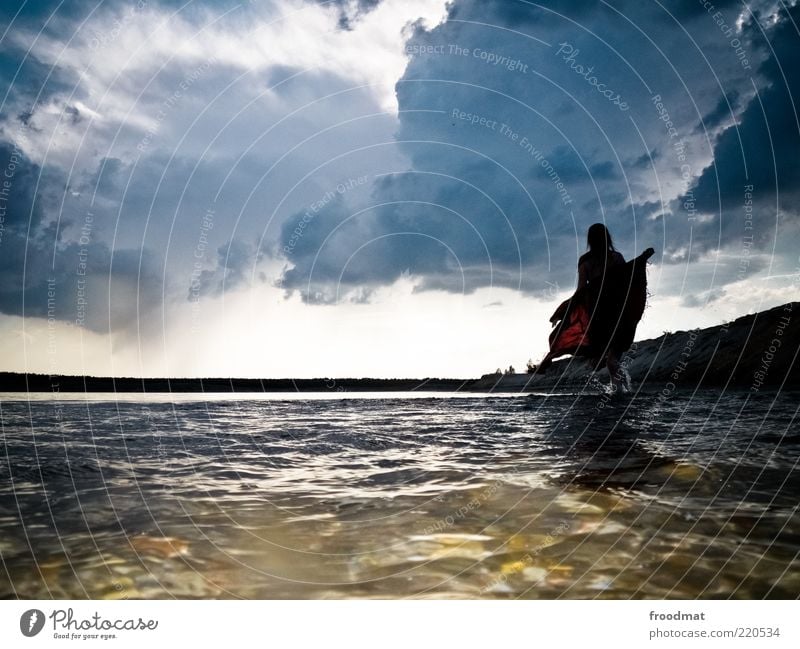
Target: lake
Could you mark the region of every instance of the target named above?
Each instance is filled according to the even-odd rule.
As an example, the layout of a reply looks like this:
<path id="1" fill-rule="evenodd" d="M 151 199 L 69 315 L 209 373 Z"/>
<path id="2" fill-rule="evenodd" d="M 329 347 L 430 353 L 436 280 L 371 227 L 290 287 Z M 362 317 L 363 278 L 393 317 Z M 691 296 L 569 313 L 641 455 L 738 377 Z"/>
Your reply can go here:
<path id="1" fill-rule="evenodd" d="M 800 594 L 800 496 L 798 392 L 676 391 L 660 401 L 656 392 L 639 392 L 612 398 L 599 391 L 579 394 L 361 393 L 221 395 L 0 394 L 3 445 L 0 454 L 0 596 L 14 598 L 797 598 Z"/>

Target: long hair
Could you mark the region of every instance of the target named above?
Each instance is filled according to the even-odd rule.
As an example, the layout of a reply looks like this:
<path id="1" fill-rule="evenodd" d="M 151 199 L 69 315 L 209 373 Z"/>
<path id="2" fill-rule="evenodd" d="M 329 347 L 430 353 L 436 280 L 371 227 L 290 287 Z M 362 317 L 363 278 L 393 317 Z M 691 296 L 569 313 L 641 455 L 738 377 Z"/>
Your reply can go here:
<path id="1" fill-rule="evenodd" d="M 587 239 L 587 245 L 589 252 L 592 256 L 597 258 L 606 257 L 612 252 L 616 251 L 611 235 L 603 223 L 595 223 L 588 228 Z"/>

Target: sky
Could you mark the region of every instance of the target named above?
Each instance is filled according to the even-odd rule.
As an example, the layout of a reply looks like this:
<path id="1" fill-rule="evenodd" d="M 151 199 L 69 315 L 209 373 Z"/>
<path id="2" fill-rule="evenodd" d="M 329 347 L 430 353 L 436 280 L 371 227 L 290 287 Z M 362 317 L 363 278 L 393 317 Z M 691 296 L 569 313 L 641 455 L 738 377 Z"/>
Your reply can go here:
<path id="1" fill-rule="evenodd" d="M 626 260 L 653 246 L 648 305 L 636 338 L 713 325 L 798 299 L 800 283 L 800 30 L 800 9 L 795 1 L 475 0 L 29 1 L 0 5 L 0 359 L 0 371 L 127 376 L 346 377 L 473 377 L 512 365 L 518 370 L 546 354 L 550 314 L 574 289 L 588 225 L 603 221 Z"/>

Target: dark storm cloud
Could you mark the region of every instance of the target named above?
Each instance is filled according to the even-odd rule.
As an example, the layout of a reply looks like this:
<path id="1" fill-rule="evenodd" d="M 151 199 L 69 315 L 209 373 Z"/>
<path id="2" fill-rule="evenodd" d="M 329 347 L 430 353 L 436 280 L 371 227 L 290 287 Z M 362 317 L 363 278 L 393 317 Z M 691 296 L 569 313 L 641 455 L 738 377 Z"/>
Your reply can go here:
<path id="1" fill-rule="evenodd" d="M 205 296 L 218 296 L 248 282 L 253 275 L 256 264 L 260 261 L 261 257 L 256 255 L 256 247 L 248 242 L 238 239 L 234 239 L 218 248 L 214 267 L 201 271 L 189 289 L 188 297 L 190 300 Z"/>
<path id="2" fill-rule="evenodd" d="M 684 2 L 666 9 L 632 2 L 599 3 L 552 2 L 540 7 L 524 2 L 458 0 L 450 5 L 447 21 L 429 32 L 417 25 L 408 43 L 409 65 L 396 87 L 400 112 L 397 138 L 415 174 L 394 174 L 374 183 L 370 205 L 331 205 L 304 226 L 301 238 L 291 234 L 302 214 L 293 215 L 280 236 L 289 265 L 283 284 L 326 303 L 354 289 L 389 284 L 405 274 L 415 278 L 417 290 L 471 291 L 483 286 L 501 285 L 535 294 L 550 284 L 572 285 L 576 260 L 584 248 L 586 228 L 595 221 L 605 221 L 629 258 L 651 245 L 670 251 L 672 261 L 687 261 L 674 251 L 684 250 L 693 234 L 680 201 L 671 202 L 686 186 L 682 163 L 697 175 L 713 154 L 725 160 L 739 141 L 730 125 L 741 119 L 744 139 L 765 140 L 751 122 L 753 85 L 725 30 L 739 23 L 742 4 L 718 1 L 712 14 L 698 2 Z M 751 5 L 757 20 L 743 14 L 738 40 L 756 67 L 769 51 L 761 35 L 761 18 L 768 14 L 766 2 Z M 791 107 L 791 95 L 762 83 L 773 61 L 754 77 L 768 112 L 767 122 L 787 131 L 786 109 Z M 737 241 L 713 222 L 694 226 L 693 251 L 702 253 Z M 704 170 L 694 192 L 702 202 L 716 195 L 714 166 Z M 771 163 L 761 159 L 751 175 L 756 183 L 770 175 Z M 730 185 L 741 206 L 741 181 L 733 157 Z M 779 144 L 783 167 L 790 152 L 799 150 L 791 138 Z M 782 15 L 783 41 L 797 45 L 786 14 Z M 797 165 L 783 172 L 782 190 L 791 187 Z M 687 157 L 682 159 L 673 145 L 678 137 L 687 141 Z M 722 281 L 736 281 L 736 271 L 718 274 Z M 658 95 L 667 115 L 659 114 L 653 102 Z M 600 91 L 604 88 L 621 98 L 616 104 Z"/>
<path id="3" fill-rule="evenodd" d="M 413 57 L 396 90 L 401 111 L 398 138 L 416 173 L 386 176 L 374 184 L 372 207 L 347 221 L 340 204 L 332 205 L 303 227 L 303 234 L 286 255 L 292 266 L 284 276 L 284 286 L 318 295 L 337 295 L 354 286 L 389 284 L 405 274 L 416 277 L 419 288 L 470 292 L 482 286 L 505 286 L 535 293 L 547 290 L 553 255 L 575 255 L 575 228 L 571 211 L 578 204 L 600 210 L 595 184 L 620 180 L 617 164 L 603 153 L 576 147 L 575 142 L 585 142 L 585 122 L 571 124 L 557 117 L 570 111 L 553 111 L 554 88 L 544 79 L 523 70 L 544 56 L 554 56 L 536 41 L 510 37 L 507 32 L 461 23 L 475 19 L 494 24 L 539 24 L 543 12 L 523 3 L 483 3 L 461 2 L 451 6 L 450 21 L 431 32 L 417 29 L 410 48 L 439 48 L 443 55 Z M 515 68 L 492 65 L 485 57 L 450 55 L 450 44 L 520 61 Z M 289 219 L 281 236 L 284 245 L 292 242 L 292 232 L 301 214 Z M 554 8 L 585 14 L 591 5 L 553 4 Z M 625 204 L 625 192 L 614 191 L 602 197 L 616 205 Z M 573 269 L 560 263 L 559 282 L 572 283 Z M 563 64 L 550 60 L 545 63 L 563 77 Z M 583 90 L 571 75 L 562 81 Z M 624 119 L 619 115 L 610 115 L 610 124 Z"/>
<path id="4" fill-rule="evenodd" d="M 333 301 L 350 287 L 390 284 L 405 274 L 427 278 L 429 288 L 447 286 L 448 290 L 471 291 L 482 285 L 497 284 L 518 286 L 526 281 L 519 273 L 523 248 L 529 251 L 530 245 L 518 239 L 517 231 L 527 235 L 531 218 L 529 199 L 521 187 L 511 188 L 502 196 L 485 195 L 479 184 L 506 184 L 503 170 L 493 163 L 481 160 L 472 160 L 462 165 L 458 178 L 447 178 L 435 172 L 386 175 L 375 185 L 375 199 L 369 207 L 354 210 L 339 196 L 316 213 L 299 212 L 284 223 L 281 239 L 285 256 L 295 266 L 284 273 L 283 286 L 288 289 L 297 289 L 308 299 L 319 302 Z M 501 270 L 516 266 L 516 273 Z"/>
<path id="5" fill-rule="evenodd" d="M 468 2 L 454 2 L 450 5 L 448 19 L 453 20 L 476 20 L 487 22 L 487 17 L 491 18 L 493 22 L 511 27 L 538 24 L 549 21 L 559 20 L 563 16 L 578 18 L 584 16 L 597 7 L 598 3 L 594 0 L 543 0 L 539 2 L 529 2 L 525 0 L 483 0 L 478 3 Z"/>
<path id="6" fill-rule="evenodd" d="M 726 295 L 725 289 L 721 288 L 717 289 L 713 289 L 700 294 L 688 293 L 684 295 L 681 301 L 682 305 L 691 308 L 702 307 L 718 300 Z"/>
<path id="7" fill-rule="evenodd" d="M 147 24 L 151 10 L 157 16 L 186 3 L 154 2 L 140 6 L 106 1 L 79 32 L 84 35 L 64 50 L 64 69 L 40 64 L 34 54 L 51 61 L 69 38 L 78 35 L 78 24 L 97 4 L 75 2 L 70 13 L 59 10 L 22 67 L 21 81 L 11 82 L 26 53 L 20 44 L 32 42 L 55 5 L 26 6 L 14 23 L 15 45 L 8 49 L 4 80 L 12 86 L 11 102 L 4 106 L 1 125 L 6 136 L 23 129 L 33 136 L 24 148 L 35 160 L 47 160 L 32 173 L 48 179 L 27 203 L 36 207 L 35 217 L 53 228 L 47 239 L 33 226 L 30 241 L 15 240 L 15 250 L 30 251 L 9 268 L 3 311 L 19 314 L 23 287 L 29 295 L 52 272 L 75 275 L 59 263 L 76 253 L 69 247 L 89 210 L 96 216 L 90 254 L 93 275 L 127 272 L 111 260 L 110 248 L 138 250 L 143 244 L 159 254 L 144 257 L 140 279 L 153 285 L 143 289 L 145 295 L 162 291 L 162 266 L 170 265 L 168 293 L 183 297 L 191 278 L 199 274 L 200 294 L 215 295 L 247 283 L 249 271 L 263 258 L 255 243 L 271 216 L 265 213 L 297 178 L 320 160 L 373 137 L 362 125 L 344 126 L 329 134 L 321 126 L 377 112 L 373 92 L 336 71 L 299 68 L 259 61 L 249 70 L 250 61 L 231 56 L 217 62 L 214 51 L 152 62 L 131 57 L 120 74 L 105 63 L 103 54 L 118 55 L 115 46 Z M 180 27 L 204 25 L 222 7 L 209 1 L 181 9 Z M 230 6 L 243 8 L 232 20 L 235 28 L 240 15 L 281 7 L 234 2 Z M 340 8 L 351 19 L 372 8 L 370 2 Z M 213 230 L 200 234 L 201 223 L 211 208 L 215 213 Z M 219 25 L 216 39 L 244 37 L 240 29 L 227 34 L 228 25 Z M 311 135 L 314 141 L 301 151 L 286 151 Z M 275 224 L 296 208 L 290 198 Z M 265 178 L 265 173 L 281 155 L 284 162 Z M 24 236 L 21 230 L 10 230 L 5 241 Z M 42 252 L 47 245 L 56 253 L 53 262 Z M 26 288 L 18 268 L 27 263 Z M 80 76 L 85 61 L 93 73 Z M 197 256 L 202 236 L 203 255 Z M 313 101 L 329 94 L 333 99 Z"/>
<path id="8" fill-rule="evenodd" d="M 646 152 L 635 158 L 627 163 L 627 166 L 632 169 L 648 169 L 652 166 L 654 162 L 660 158 L 662 154 L 656 149 Z"/>
<path id="9" fill-rule="evenodd" d="M 158 306 L 161 284 L 158 262 L 147 251 L 127 249 L 112 250 L 99 239 L 100 216 L 88 211 L 74 218 L 58 218 L 65 184 L 65 176 L 52 169 L 43 169 L 28 160 L 14 144 L 0 141 L 0 168 L 4 170 L 0 182 L 0 275 L 4 278 L 0 288 L 0 314 L 39 317 L 76 323 L 96 331 L 117 331 L 135 324 L 137 315 L 150 311 Z"/>
<path id="10" fill-rule="evenodd" d="M 697 126 L 697 131 L 712 131 L 721 125 L 728 126 L 734 121 L 735 117 L 734 110 L 737 104 L 738 96 L 737 92 L 732 92 L 720 98 L 719 102 L 712 111 L 706 114 Z"/>
<path id="11" fill-rule="evenodd" d="M 775 236 L 775 208 L 782 210 L 787 221 L 797 222 L 800 215 L 796 202 L 800 196 L 800 166 L 797 161 L 800 148 L 800 62 L 799 37 L 796 26 L 800 20 L 800 5 L 785 12 L 781 20 L 768 35 L 774 53 L 758 70 L 768 81 L 768 85 L 753 98 L 741 116 L 738 125 L 731 126 L 720 135 L 714 148 L 712 164 L 705 169 L 687 195 L 682 200 L 693 197 L 700 211 L 711 214 L 723 213 L 721 237 L 725 240 L 740 241 L 744 233 L 742 213 L 746 186 L 752 186 L 755 209 L 755 222 L 752 231 L 756 244 L 769 244 Z M 705 229 L 715 229 L 719 226 L 714 223 Z"/>
<path id="12" fill-rule="evenodd" d="M 374 184 L 371 207 L 348 218 L 340 204 L 331 205 L 303 228 L 302 238 L 292 234 L 302 214 L 289 218 L 281 236 L 291 267 L 285 274 L 283 285 L 327 301 L 363 284 L 374 286 L 389 284 L 404 275 L 414 276 L 419 290 L 434 289 L 471 292 L 482 286 L 504 286 L 536 293 L 548 291 L 553 256 L 574 255 L 575 228 L 571 212 L 578 200 L 599 210 L 595 184 L 620 179 L 615 162 L 595 152 L 576 148 L 574 142 L 584 139 L 583 124 L 576 128 L 569 145 L 557 131 L 568 124 L 552 122 L 553 85 L 524 69 L 542 56 L 543 46 L 536 41 L 510 37 L 508 33 L 462 22 L 477 20 L 496 25 L 522 23 L 547 31 L 537 25 L 553 16 L 524 3 L 459 3 L 451 5 L 449 21 L 431 32 L 418 29 L 409 44 L 411 51 L 434 48 L 435 56 L 413 56 L 396 90 L 401 113 L 398 137 L 415 173 L 386 176 Z M 507 57 L 506 65 L 496 67 L 485 57 L 451 55 L 450 44 Z M 583 15 L 590 11 L 590 4 L 553 3 L 553 8 Z M 573 270 L 560 264 L 559 282 L 571 283 Z M 604 200 L 624 205 L 624 192 L 608 192 Z M 561 73 L 562 64 L 547 62 Z M 558 107 L 560 116 L 571 112 Z M 507 64 L 516 59 L 514 70 Z M 611 115 L 611 123 L 622 118 Z"/>
<path id="13" fill-rule="evenodd" d="M 742 171 L 739 136 L 745 144 L 750 177 L 760 193 L 768 187 L 773 162 L 762 157 L 769 123 L 779 167 L 778 189 L 789 199 L 797 184 L 797 165 L 787 164 L 798 145 L 786 108 L 796 96 L 796 40 L 786 19 L 770 35 L 789 82 L 789 90 L 773 60 L 754 76 L 767 117 L 726 38 L 701 3 L 687 1 L 668 6 L 681 25 L 655 4 L 559 1 L 536 4 L 513 0 L 455 0 L 443 24 L 427 32 L 421 23 L 409 28 L 408 66 L 395 88 L 399 107 L 396 144 L 402 162 L 376 170 L 359 150 L 375 143 L 369 128 L 330 126 L 379 111 L 370 89 L 350 94 L 355 81 L 337 70 L 301 71 L 288 64 L 263 64 L 231 89 L 227 86 L 242 70 L 236 57 L 212 66 L 189 55 L 153 73 L 151 61 L 124 73 L 106 105 L 87 100 L 85 79 L 70 99 L 83 58 L 76 54 L 69 68 L 50 68 L 29 55 L 4 110 L 3 134 L 7 142 L 18 128 L 44 129 L 31 154 L 41 156 L 52 126 L 59 129 L 43 170 L 27 162 L 31 182 L 18 184 L 20 211 L 10 215 L 3 248 L 23 251 L 7 255 L 9 277 L 33 297 L 24 308 L 35 309 L 51 270 L 65 277 L 61 295 L 74 295 L 76 245 L 87 209 L 94 209 L 98 225 L 88 246 L 95 285 L 110 273 L 125 283 L 148 282 L 145 295 L 157 295 L 169 257 L 169 278 L 179 277 L 174 294 L 183 298 L 202 222 L 209 205 L 217 209 L 199 272 L 199 293 L 211 296 L 247 283 L 263 254 L 256 243 L 263 229 L 271 254 L 286 265 L 280 284 L 311 302 L 367 301 L 376 289 L 409 275 L 419 290 L 471 291 L 490 285 L 552 295 L 552 285 L 569 286 L 591 222 L 606 221 L 628 257 L 663 238 L 668 251 L 685 247 L 690 231 L 676 197 L 684 190 L 670 138 L 650 99 L 660 94 L 679 132 L 690 139 L 697 205 L 714 214 L 717 178 L 721 179 L 725 214 L 741 203 Z M 306 220 L 305 200 L 350 174 L 360 164 L 376 176 L 360 193 L 338 194 Z M 340 30 L 358 29 L 358 19 L 378 6 L 376 0 L 342 1 L 330 10 L 341 11 Z M 737 239 L 713 221 L 695 229 L 698 251 Z M 747 21 L 740 37 L 757 67 L 767 49 L 759 34 L 759 21 Z M 48 46 L 56 48 L 70 30 L 64 27 L 98 5 L 78 2 L 70 4 Z M 16 43 L 0 57 L 0 76 L 9 85 L 25 54 Z M 54 4 L 26 5 L 19 18 L 33 35 Z M 191 3 L 187 25 L 205 23 L 216 3 Z M 2 312 L 21 313 L 21 292 L 11 287 L 0 298 Z M 126 3 L 103 3 L 103 18 L 85 28 L 106 27 Z M 718 1 L 728 24 L 736 24 L 742 4 Z M 229 128 L 230 118 L 267 86 L 268 90 Z M 76 147 L 85 146 L 74 176 L 65 176 Z M 200 67 L 203 71 L 190 88 L 175 96 L 183 80 Z M 330 160 L 337 161 L 303 185 L 294 183 Z M 628 106 L 622 111 L 596 86 L 599 82 Z M 154 11 L 181 7 L 177 1 L 147 5 Z M 127 251 L 110 253 L 112 233 Z M 664 206 L 659 182 L 669 185 Z M 142 244 L 159 254 L 139 255 Z M 342 99 L 317 103 L 326 93 Z M 92 137 L 77 143 L 90 124 Z M 131 120 L 118 128 L 129 106 Z M 292 195 L 275 210 L 287 190 Z"/>
<path id="14" fill-rule="evenodd" d="M 0 17 L 4 23 L 13 20 L 15 25 L 26 24 L 34 24 L 41 26 L 49 18 L 53 19 L 56 15 L 72 18 L 84 17 L 92 7 L 97 6 L 98 2 L 76 0 L 69 2 L 64 2 L 60 0 L 5 0 L 0 5 Z"/>
<path id="15" fill-rule="evenodd" d="M 118 197 L 124 182 L 123 174 L 126 166 L 124 162 L 118 158 L 101 158 L 96 171 L 89 175 L 81 185 L 81 190 L 91 192 L 103 197 Z"/>
<path id="16" fill-rule="evenodd" d="M 189 12 L 201 10 L 210 6 L 222 10 L 243 5 L 242 0 L 196 0 L 188 3 L 184 0 L 113 0 L 4 0 L 0 5 L 0 18 L 5 22 L 13 20 L 15 25 L 21 25 L 41 27 L 45 21 L 58 19 L 79 20 L 86 18 L 89 14 L 104 10 L 132 9 L 141 10 L 151 5 Z"/>
<path id="17" fill-rule="evenodd" d="M 671 21 L 675 19 L 682 21 L 705 15 L 709 13 L 709 9 L 697 0 L 675 0 L 663 6 L 667 7 L 668 14 L 664 15 L 664 19 Z M 722 10 L 741 5 L 741 0 L 714 0 L 714 2 L 708 4 L 716 11 Z"/>
<path id="18" fill-rule="evenodd" d="M 2 91 L 0 99 L 4 98 L 2 109 L 4 114 L 15 111 L 19 113 L 17 117 L 24 122 L 34 103 L 46 102 L 53 96 L 68 90 L 75 82 L 74 77 L 60 68 L 46 65 L 41 62 L 31 53 L 10 43 L 6 39 L 0 52 L 0 87 Z"/>

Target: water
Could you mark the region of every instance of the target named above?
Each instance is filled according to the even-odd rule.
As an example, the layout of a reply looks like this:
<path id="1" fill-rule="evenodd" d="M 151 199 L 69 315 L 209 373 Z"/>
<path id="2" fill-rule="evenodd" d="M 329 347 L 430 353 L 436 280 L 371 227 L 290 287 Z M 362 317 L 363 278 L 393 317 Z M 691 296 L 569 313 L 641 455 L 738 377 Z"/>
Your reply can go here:
<path id="1" fill-rule="evenodd" d="M 795 598 L 800 595 L 799 434 L 796 422 L 798 393 L 675 392 L 660 401 L 655 393 L 514 396 L 421 394 L 370 395 L 146 396 L 72 398 L 0 396 L 3 444 L 0 457 L 0 596 L 30 598 L 341 598 L 345 597 L 566 598 Z"/>

